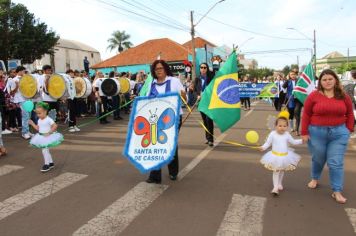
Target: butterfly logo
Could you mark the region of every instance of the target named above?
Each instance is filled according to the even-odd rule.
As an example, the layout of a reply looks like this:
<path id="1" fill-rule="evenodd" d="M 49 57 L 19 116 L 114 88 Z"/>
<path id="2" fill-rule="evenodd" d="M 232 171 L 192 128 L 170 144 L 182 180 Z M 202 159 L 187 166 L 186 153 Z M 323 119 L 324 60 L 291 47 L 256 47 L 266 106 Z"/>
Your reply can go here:
<path id="1" fill-rule="evenodd" d="M 148 146 L 152 143 L 152 145 L 156 145 L 157 143 L 164 144 L 166 143 L 168 139 L 167 134 L 163 131 L 170 128 L 174 125 L 175 119 L 175 113 L 173 109 L 169 108 L 165 109 L 159 117 L 157 115 L 157 107 L 153 114 L 150 109 L 150 116 L 147 120 L 144 116 L 139 116 L 135 119 L 134 124 L 134 130 L 135 134 L 140 135 L 144 135 L 142 139 L 141 144 L 144 148 Z"/>

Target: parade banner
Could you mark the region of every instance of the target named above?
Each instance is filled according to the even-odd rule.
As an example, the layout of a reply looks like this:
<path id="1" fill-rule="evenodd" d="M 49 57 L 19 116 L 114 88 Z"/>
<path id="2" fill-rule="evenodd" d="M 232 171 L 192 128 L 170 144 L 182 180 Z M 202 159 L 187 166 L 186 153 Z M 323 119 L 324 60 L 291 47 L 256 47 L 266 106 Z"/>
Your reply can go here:
<path id="1" fill-rule="evenodd" d="M 124 153 L 123 153 L 136 168 L 140 170 L 140 172 L 145 173 L 152 170 L 156 170 L 170 163 L 173 159 L 177 145 L 178 137 L 178 131 L 181 102 L 178 93 L 171 93 L 169 94 L 158 95 L 157 97 L 137 97 L 135 99 L 130 119 Z"/>
<path id="2" fill-rule="evenodd" d="M 277 85 L 274 83 L 239 83 L 239 93 L 241 98 L 248 97 L 255 97 L 272 98 L 276 97 L 279 94 Z"/>

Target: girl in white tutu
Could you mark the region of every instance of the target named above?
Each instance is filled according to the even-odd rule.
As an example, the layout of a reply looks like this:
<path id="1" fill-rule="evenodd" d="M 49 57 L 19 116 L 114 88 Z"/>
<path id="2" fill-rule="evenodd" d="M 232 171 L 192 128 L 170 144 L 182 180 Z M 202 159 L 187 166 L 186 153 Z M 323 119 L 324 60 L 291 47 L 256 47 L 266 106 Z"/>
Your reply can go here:
<path id="1" fill-rule="evenodd" d="M 51 155 L 48 148 L 57 146 L 63 141 L 63 137 L 61 133 L 56 132 L 57 128 L 57 124 L 49 117 L 47 115 L 49 109 L 49 105 L 44 102 L 38 102 L 36 105 L 36 113 L 38 117 L 38 126 L 30 119 L 29 123 L 32 127 L 39 132 L 31 139 L 30 144 L 35 147 L 42 149 L 44 160 L 44 164 L 40 172 L 46 172 L 54 167 L 54 163 Z"/>
<path id="2" fill-rule="evenodd" d="M 262 157 L 261 162 L 265 167 L 273 172 L 273 189 L 271 193 L 276 196 L 279 196 L 279 191 L 283 191 L 282 179 L 283 181 L 284 171 L 292 170 L 296 169 L 297 164 L 300 160 L 300 156 L 293 152 L 293 150 L 288 147 L 288 143 L 295 145 L 302 144 L 302 139 L 294 140 L 287 130 L 288 128 L 288 119 L 285 117 L 279 116 L 275 122 L 275 130 L 270 133 L 264 145 L 260 147 L 260 151 L 264 151 L 272 145 L 272 150 L 267 153 Z"/>

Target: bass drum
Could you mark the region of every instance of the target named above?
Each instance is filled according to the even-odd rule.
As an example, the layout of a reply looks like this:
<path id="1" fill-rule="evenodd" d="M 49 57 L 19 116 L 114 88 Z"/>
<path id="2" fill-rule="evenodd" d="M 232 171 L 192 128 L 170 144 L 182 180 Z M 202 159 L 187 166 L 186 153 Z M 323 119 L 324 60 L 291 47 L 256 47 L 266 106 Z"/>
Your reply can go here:
<path id="1" fill-rule="evenodd" d="M 26 74 L 20 79 L 19 84 L 19 90 L 23 97 L 27 99 L 31 99 L 35 97 L 37 95 L 39 95 L 38 88 L 38 83 L 36 78 L 35 75 Z"/>
<path id="2" fill-rule="evenodd" d="M 87 78 L 77 77 L 75 78 L 74 79 L 75 89 L 76 93 L 75 97 L 78 98 L 86 98 L 90 95 L 92 91 L 92 87 L 91 83 Z"/>
<path id="3" fill-rule="evenodd" d="M 65 74 L 60 74 L 65 80 L 66 86 L 66 90 L 62 98 L 67 98 L 72 99 L 74 98 L 76 93 L 74 84 L 73 80 L 69 75 Z"/>
<path id="4" fill-rule="evenodd" d="M 102 83 L 101 84 L 101 89 L 106 96 L 115 96 L 119 94 L 121 86 L 118 80 L 117 79 L 109 78 L 108 79 L 104 79 Z"/>
<path id="5" fill-rule="evenodd" d="M 52 75 L 51 75 L 48 81 L 48 92 L 51 97 L 55 99 L 59 99 L 63 97 L 65 95 L 66 91 L 66 80 L 63 75 L 58 74 L 54 74 Z"/>
<path id="6" fill-rule="evenodd" d="M 123 94 L 130 92 L 130 83 L 128 79 L 126 78 L 118 78 L 118 80 L 120 84 L 120 93 L 124 93 Z"/>

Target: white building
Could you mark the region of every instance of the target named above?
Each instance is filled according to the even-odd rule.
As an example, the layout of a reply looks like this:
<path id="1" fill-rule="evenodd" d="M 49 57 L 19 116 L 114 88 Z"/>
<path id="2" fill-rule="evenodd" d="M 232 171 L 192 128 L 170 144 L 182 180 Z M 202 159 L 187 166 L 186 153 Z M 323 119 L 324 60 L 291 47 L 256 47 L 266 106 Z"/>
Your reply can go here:
<path id="1" fill-rule="evenodd" d="M 101 62 L 101 57 L 99 51 L 87 45 L 77 41 L 64 39 L 59 39 L 58 44 L 54 47 L 55 53 L 53 57 L 48 54 L 44 55 L 41 60 L 37 60 L 31 65 L 27 66 L 29 70 L 42 69 L 42 66 L 48 64 L 53 66 L 55 73 L 64 73 L 67 69 L 80 70 L 84 70 L 84 65 L 83 61 L 86 56 L 90 63 L 90 66 Z"/>

